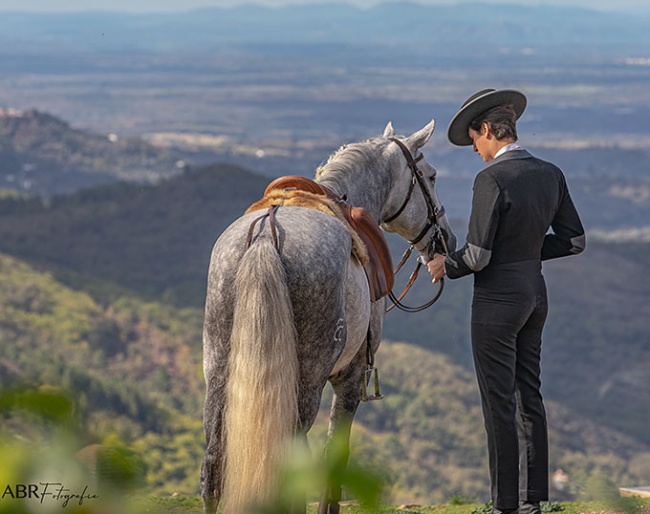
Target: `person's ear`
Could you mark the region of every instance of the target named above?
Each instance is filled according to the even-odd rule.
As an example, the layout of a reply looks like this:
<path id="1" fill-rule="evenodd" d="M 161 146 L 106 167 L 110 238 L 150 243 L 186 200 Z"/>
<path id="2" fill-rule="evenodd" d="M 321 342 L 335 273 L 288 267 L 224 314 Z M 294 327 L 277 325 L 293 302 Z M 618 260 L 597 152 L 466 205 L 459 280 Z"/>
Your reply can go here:
<path id="1" fill-rule="evenodd" d="M 483 135 L 487 138 L 491 138 L 493 134 L 492 133 L 491 128 L 488 122 L 483 122 L 481 125 L 481 135 Z"/>

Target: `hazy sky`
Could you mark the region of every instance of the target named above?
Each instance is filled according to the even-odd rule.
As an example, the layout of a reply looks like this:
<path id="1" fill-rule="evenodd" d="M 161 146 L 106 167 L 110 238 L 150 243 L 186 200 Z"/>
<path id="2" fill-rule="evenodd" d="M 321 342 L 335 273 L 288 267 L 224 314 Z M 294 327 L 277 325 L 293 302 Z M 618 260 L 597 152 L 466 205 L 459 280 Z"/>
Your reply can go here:
<path id="1" fill-rule="evenodd" d="M 130 12 L 183 11 L 202 7 L 235 5 L 258 4 L 273 6 L 304 3 L 331 3 L 339 1 L 363 6 L 374 5 L 382 0 L 0 0 L 0 11 L 58 12 L 75 11 L 119 11 Z M 650 4 L 647 0 L 577 0 L 465 0 L 465 1 L 485 3 L 509 3 L 515 5 L 573 5 L 603 10 L 650 13 Z M 452 4 L 463 3 L 463 0 L 413 0 L 419 3 L 430 4 Z"/>

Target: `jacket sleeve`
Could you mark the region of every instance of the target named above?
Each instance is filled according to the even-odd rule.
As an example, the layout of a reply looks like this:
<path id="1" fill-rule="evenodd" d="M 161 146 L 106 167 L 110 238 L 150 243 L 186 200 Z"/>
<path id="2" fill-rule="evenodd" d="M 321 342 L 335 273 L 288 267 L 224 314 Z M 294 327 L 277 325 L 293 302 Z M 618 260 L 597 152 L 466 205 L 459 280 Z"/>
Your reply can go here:
<path id="1" fill-rule="evenodd" d="M 489 263 L 492 253 L 493 244 L 500 216 L 500 189 L 494 177 L 484 171 L 476 176 L 473 189 L 473 196 L 468 233 L 465 245 L 458 250 L 447 255 L 445 259 L 445 273 L 451 279 L 459 278 L 481 270 Z"/>
<path id="2" fill-rule="evenodd" d="M 541 260 L 546 260 L 580 253 L 585 249 L 586 243 L 586 238 L 584 229 L 579 216 L 570 195 L 566 182 L 562 175 L 562 182 L 563 192 L 559 208 L 552 222 L 551 227 L 552 231 L 545 236 L 541 252 Z"/>

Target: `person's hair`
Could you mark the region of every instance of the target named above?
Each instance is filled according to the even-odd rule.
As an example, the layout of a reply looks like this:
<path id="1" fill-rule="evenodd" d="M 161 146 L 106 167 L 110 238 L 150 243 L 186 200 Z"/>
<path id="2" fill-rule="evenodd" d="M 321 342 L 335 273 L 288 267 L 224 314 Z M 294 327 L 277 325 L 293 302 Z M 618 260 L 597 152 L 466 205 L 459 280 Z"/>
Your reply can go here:
<path id="1" fill-rule="evenodd" d="M 517 134 L 516 121 L 517 117 L 514 108 L 510 105 L 501 105 L 488 110 L 473 120 L 469 127 L 480 133 L 481 124 L 488 123 L 492 132 L 497 140 L 502 140 L 508 138 L 512 138 L 515 142 L 518 138 Z"/>

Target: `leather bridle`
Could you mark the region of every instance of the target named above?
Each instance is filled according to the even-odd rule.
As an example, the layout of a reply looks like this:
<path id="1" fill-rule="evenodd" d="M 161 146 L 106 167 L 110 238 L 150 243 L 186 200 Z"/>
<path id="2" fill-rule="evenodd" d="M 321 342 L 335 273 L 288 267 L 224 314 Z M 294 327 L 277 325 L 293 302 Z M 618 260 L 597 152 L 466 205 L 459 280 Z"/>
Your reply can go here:
<path id="1" fill-rule="evenodd" d="M 396 138 L 389 139 L 398 145 L 407 161 L 408 166 L 411 172 L 411 178 L 409 190 L 405 199 L 401 206 L 394 214 L 383 220 L 383 223 L 389 223 L 397 219 L 405 209 L 412 196 L 416 184 L 419 186 L 427 206 L 428 216 L 424 227 L 415 239 L 409 241 L 409 246 L 394 271 L 395 275 L 403 267 L 417 244 L 421 242 L 428 232 L 433 228 L 429 239 L 421 252 L 425 252 L 430 259 L 435 251 L 443 254 L 447 254 L 447 247 L 444 235 L 438 221 L 445 213 L 444 207 L 438 208 L 426 184 L 426 179 L 416 163 L 423 158 L 422 154 L 416 160 L 404 143 Z M 411 275 L 407 284 L 402 292 L 397 298 L 391 290 L 388 296 L 393 304 L 388 308 L 387 312 L 395 307 L 406 312 L 419 312 L 433 305 L 441 296 L 444 286 L 444 279 L 440 279 L 440 288 L 432 300 L 418 307 L 405 306 L 401 301 L 410 289 L 417 277 L 423 263 L 419 258 L 415 269 Z"/>

